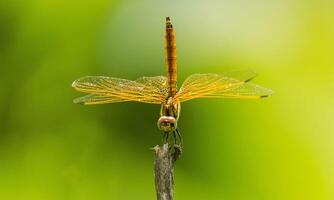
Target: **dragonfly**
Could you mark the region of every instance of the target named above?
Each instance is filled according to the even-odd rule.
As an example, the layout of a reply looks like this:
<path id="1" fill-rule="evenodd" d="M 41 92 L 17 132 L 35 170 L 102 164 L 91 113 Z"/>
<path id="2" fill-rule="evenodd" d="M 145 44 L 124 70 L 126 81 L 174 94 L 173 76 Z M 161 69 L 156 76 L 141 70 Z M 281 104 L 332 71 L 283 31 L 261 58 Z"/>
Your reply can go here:
<path id="1" fill-rule="evenodd" d="M 73 82 L 72 87 L 78 91 L 89 94 L 83 97 L 75 98 L 74 103 L 89 105 L 102 104 L 133 101 L 138 102 L 152 104 L 161 104 L 160 115 L 157 124 L 159 129 L 164 133 L 163 140 L 168 142 L 168 135 L 173 134 L 175 144 L 182 144 L 182 139 L 177 124 L 180 114 L 180 104 L 193 99 L 202 98 L 219 98 L 242 99 L 258 99 L 271 96 L 274 91 L 255 84 L 249 83 L 257 74 L 250 70 L 225 72 L 220 74 L 207 73 L 190 75 L 183 83 L 179 89 L 177 86 L 177 66 L 176 47 L 175 30 L 172 24 L 170 17 L 166 17 L 165 44 L 165 50 L 166 76 L 142 77 L 136 80 L 130 80 L 119 78 L 103 76 L 86 76 L 78 79 Z"/>

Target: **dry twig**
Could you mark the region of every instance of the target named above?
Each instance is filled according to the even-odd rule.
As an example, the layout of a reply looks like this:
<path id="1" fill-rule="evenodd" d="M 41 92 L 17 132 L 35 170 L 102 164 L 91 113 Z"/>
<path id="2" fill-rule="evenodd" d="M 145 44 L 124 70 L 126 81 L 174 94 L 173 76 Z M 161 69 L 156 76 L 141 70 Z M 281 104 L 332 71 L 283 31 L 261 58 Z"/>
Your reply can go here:
<path id="1" fill-rule="evenodd" d="M 172 148 L 168 143 L 166 143 L 161 146 L 158 145 L 154 147 L 155 153 L 155 161 L 154 165 L 155 165 L 154 169 L 155 179 L 155 185 L 157 197 L 157 200 L 173 200 L 174 182 L 174 168 L 176 160 L 181 156 L 182 150 L 181 146 L 175 144 Z"/>

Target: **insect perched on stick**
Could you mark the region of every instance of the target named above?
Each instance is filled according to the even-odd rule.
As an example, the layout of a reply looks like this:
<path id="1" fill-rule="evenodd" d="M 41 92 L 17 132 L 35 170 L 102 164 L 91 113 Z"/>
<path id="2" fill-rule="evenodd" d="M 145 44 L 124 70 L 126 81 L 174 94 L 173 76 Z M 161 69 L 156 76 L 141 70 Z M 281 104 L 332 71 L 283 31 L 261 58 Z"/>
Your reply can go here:
<path id="1" fill-rule="evenodd" d="M 164 132 L 164 140 L 168 141 L 168 136 L 172 133 L 174 137 L 174 143 L 181 143 L 181 136 L 177 127 L 177 122 L 180 115 L 180 103 L 193 99 L 200 98 L 225 98 L 248 99 L 257 99 L 270 96 L 273 92 L 269 89 L 248 82 L 257 75 L 252 71 L 237 71 L 227 72 L 220 74 L 194 74 L 188 77 L 178 90 L 177 85 L 177 68 L 175 32 L 169 16 L 166 21 L 165 52 L 165 57 L 167 72 L 167 76 L 143 77 L 136 80 L 129 80 L 118 78 L 102 76 L 88 76 L 80 78 L 73 82 L 72 86 L 80 92 L 89 93 L 88 95 L 75 99 L 73 102 L 86 105 L 111 103 L 131 101 L 154 104 L 161 104 L 160 118 L 158 120 L 158 128 Z"/>

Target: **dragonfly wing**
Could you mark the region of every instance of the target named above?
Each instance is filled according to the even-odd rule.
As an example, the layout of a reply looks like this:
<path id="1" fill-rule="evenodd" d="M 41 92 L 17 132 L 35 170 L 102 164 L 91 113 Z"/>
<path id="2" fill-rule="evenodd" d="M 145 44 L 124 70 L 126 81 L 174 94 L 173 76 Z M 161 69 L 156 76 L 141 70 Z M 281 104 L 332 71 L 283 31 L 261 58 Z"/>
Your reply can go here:
<path id="1" fill-rule="evenodd" d="M 74 99 L 73 103 L 86 105 L 103 104 L 110 103 L 123 102 L 127 100 L 112 97 L 108 96 L 106 96 L 95 94 L 88 94 L 88 95 Z"/>
<path id="2" fill-rule="evenodd" d="M 149 87 L 153 87 L 158 89 L 160 93 L 166 96 L 168 95 L 168 91 L 167 78 L 163 76 L 159 76 L 149 77 L 143 76 L 135 81 L 143 84 Z"/>
<path id="3" fill-rule="evenodd" d="M 244 78 L 237 79 L 227 76 L 231 73 L 226 73 L 221 75 L 215 74 L 194 74 L 187 78 L 174 98 L 176 102 L 177 101 L 183 102 L 189 100 L 197 98 L 228 98 L 251 99 L 260 98 L 268 96 L 274 93 L 269 89 L 267 89 L 261 86 L 249 83 L 248 82 L 253 75 L 256 75 L 251 73 L 247 76 L 239 76 Z"/>
<path id="4" fill-rule="evenodd" d="M 163 87 L 164 87 L 163 82 L 164 77 L 144 77 L 135 81 L 118 78 L 109 77 L 101 76 L 87 76 L 79 79 L 73 82 L 72 86 L 78 91 L 91 94 L 86 96 L 79 98 L 75 100 L 76 103 L 89 104 L 98 104 L 119 102 L 130 101 L 136 101 L 146 103 L 156 104 L 160 104 L 166 99 Z"/>
<path id="5" fill-rule="evenodd" d="M 251 70 L 235 70 L 231 71 L 223 72 L 223 73 L 219 75 L 222 76 L 227 77 L 239 80 L 241 81 L 248 82 L 250 81 L 257 76 L 257 73 L 255 71 Z"/>

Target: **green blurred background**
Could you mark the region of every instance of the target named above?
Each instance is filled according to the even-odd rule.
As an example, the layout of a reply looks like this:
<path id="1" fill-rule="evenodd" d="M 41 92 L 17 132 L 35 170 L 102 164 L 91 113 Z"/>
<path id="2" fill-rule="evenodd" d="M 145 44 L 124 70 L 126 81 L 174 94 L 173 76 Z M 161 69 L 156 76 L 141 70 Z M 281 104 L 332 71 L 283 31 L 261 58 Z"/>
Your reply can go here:
<path id="1" fill-rule="evenodd" d="M 160 133 L 156 127 L 160 106 L 135 103 L 124 103 L 94 106 L 73 105 L 72 100 L 81 95 L 71 88 L 72 81 L 84 75 L 102 75 L 133 79 L 142 76 L 164 75 L 164 21 L 166 16 L 171 16 L 177 33 L 179 83 L 192 73 L 219 73 L 229 70 L 252 69 L 260 73 L 254 82 L 274 90 L 276 96 L 261 100 L 194 100 L 183 104 L 179 126 L 184 139 L 184 153 L 177 163 L 175 180 L 176 188 L 175 195 L 178 200 L 208 199 L 245 200 L 333 200 L 334 196 L 334 80 L 334 1 L 244 0 L 229 1 L 207 0 L 162 1 L 158 0 L 91 1 L 85 0 L 1 0 L 0 8 L 0 200 L 60 200 L 155 199 L 153 172 L 153 152 L 149 149 L 160 142 Z"/>

